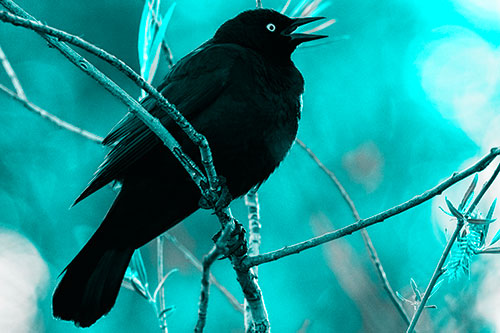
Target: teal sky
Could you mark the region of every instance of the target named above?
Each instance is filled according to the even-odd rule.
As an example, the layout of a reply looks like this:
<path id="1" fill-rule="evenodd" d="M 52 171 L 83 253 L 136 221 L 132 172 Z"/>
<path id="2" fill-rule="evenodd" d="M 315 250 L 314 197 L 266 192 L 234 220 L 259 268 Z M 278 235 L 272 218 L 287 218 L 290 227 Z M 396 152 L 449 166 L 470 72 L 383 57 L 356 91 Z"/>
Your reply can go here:
<path id="1" fill-rule="evenodd" d="M 298 49 L 292 58 L 306 80 L 303 112 L 298 135 L 338 177 L 349 192 L 362 217 L 368 217 L 407 200 L 476 161 L 492 147 L 500 145 L 500 10 L 494 0 L 391 0 L 387 1 L 335 0 L 320 14 L 337 21 L 323 32 L 330 36 L 330 41 Z M 69 206 L 82 190 L 107 151 L 96 144 L 58 127 L 31 113 L 0 91 L 0 330 L 16 332 L 77 332 L 73 325 L 51 318 L 50 298 L 59 274 L 98 226 L 116 194 L 108 186 L 70 210 Z M 363 332 L 404 331 L 404 325 L 381 286 L 359 233 L 261 267 L 258 275 L 274 332 Z M 69 122 L 103 137 L 127 111 L 124 105 L 62 57 L 35 33 L 3 23 L 0 27 L 0 42 L 30 101 Z M 263 253 L 354 223 L 350 211 L 331 182 L 299 146 L 295 145 L 282 165 L 260 189 Z M 393 288 L 411 299 L 410 277 L 424 290 L 444 246 L 447 232 L 455 223 L 438 209 L 445 206 L 444 195 L 458 205 L 469 180 L 427 203 L 368 229 Z M 25 0 L 18 4 L 42 22 L 80 36 L 112 53 L 139 71 L 137 37 L 143 2 L 138 0 L 77 1 Z M 419 331 L 493 332 L 500 329 L 498 293 L 500 258 L 493 256 L 474 258 L 470 276 L 444 285 L 429 301 L 439 307 L 424 312 Z M 184 1 L 178 1 L 165 36 L 176 60 L 181 58 L 213 35 L 218 26 L 226 20 L 255 5 L 253 1 Z M 170 332 L 189 332 L 195 327 L 201 275 L 176 248 L 167 242 L 166 269 L 180 269 L 166 283 L 167 304 L 177 308 L 168 319 Z M 149 304 L 136 294 L 122 288 L 114 310 L 86 332 L 158 332 L 156 317 Z M 171 232 L 200 259 L 211 249 L 213 236 L 218 230 L 218 221 L 207 212 L 198 212 Z M 243 332 L 242 315 L 234 310 L 219 290 L 212 286 L 206 332 Z M 213 265 L 213 274 L 242 302 L 242 295 L 227 259 Z M 118 71 L 94 57 L 81 52 L 134 97 L 141 91 Z M 152 285 L 156 284 L 156 244 L 147 245 L 142 252 Z M 246 224 L 246 209 L 241 199 L 232 204 L 233 214 Z M 500 185 L 495 184 L 480 207 L 483 212 L 500 193 Z M 168 70 L 162 59 L 154 83 L 158 83 Z M 280 10 L 285 1 L 263 1 L 264 6 Z M 0 84 L 12 88 L 6 74 L 0 67 Z M 493 223 L 489 238 L 499 228 Z M 491 167 L 479 179 L 486 180 Z"/>

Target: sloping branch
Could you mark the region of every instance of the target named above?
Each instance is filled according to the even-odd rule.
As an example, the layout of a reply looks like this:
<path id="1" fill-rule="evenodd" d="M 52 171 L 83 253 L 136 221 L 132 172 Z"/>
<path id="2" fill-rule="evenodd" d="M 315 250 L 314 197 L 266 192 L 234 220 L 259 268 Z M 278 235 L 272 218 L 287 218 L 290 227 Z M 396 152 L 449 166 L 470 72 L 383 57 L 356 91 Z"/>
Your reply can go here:
<path id="1" fill-rule="evenodd" d="M 404 321 L 409 325 L 410 320 L 389 282 L 386 274 L 377 252 L 367 230 L 362 228 L 360 232 L 370 257 L 371 261 L 374 266 L 381 281 L 391 301 Z M 334 173 L 326 167 L 316 155 L 301 140 L 296 139 L 297 144 L 313 159 L 320 168 L 333 182 L 339 191 L 342 197 L 349 207 L 356 222 L 357 221 L 362 220 L 356 208 L 354 203 L 345 189 Z"/>
<path id="2" fill-rule="evenodd" d="M 171 151 L 188 172 L 193 180 L 202 191 L 203 196 L 213 197 L 202 187 L 202 182 L 209 184 L 212 191 L 217 189 L 217 177 L 208 143 L 205 137 L 196 131 L 180 112 L 171 104 L 153 87 L 121 60 L 114 56 L 79 37 L 45 25 L 37 21 L 11 0 L 0 0 L 1 4 L 13 13 L 0 11 L 0 20 L 9 23 L 36 31 L 53 46 L 57 49 L 70 61 L 94 79 L 112 94 L 128 106 L 130 111 L 148 126 L 163 142 Z M 153 97 L 161 108 L 168 114 L 200 149 L 202 163 L 207 173 L 207 179 L 190 158 L 182 152 L 180 145 L 163 126 L 158 119 L 147 112 L 141 105 L 78 53 L 59 40 L 67 42 L 83 49 L 107 62 L 118 69 Z"/>
<path id="3" fill-rule="evenodd" d="M 155 133 L 172 152 L 200 189 L 203 195 L 209 198 L 212 203 L 218 199 L 218 179 L 213 165 L 211 153 L 206 138 L 197 132 L 177 110 L 155 89 L 136 74 L 143 85 L 145 90 L 157 100 L 159 104 L 185 132 L 192 141 L 200 147 L 201 160 L 207 175 L 206 177 L 191 159 L 183 153 L 182 148 L 172 135 L 165 129 L 159 120 L 147 112 L 140 104 L 83 57 L 58 39 L 43 32 L 38 32 L 51 45 L 58 50 L 71 62 L 95 80 L 113 95 L 130 108 L 130 112 L 136 116 L 147 125 L 149 129 Z M 240 265 L 244 255 L 232 255 L 230 258 L 245 296 L 250 304 L 254 321 L 254 327 L 261 328 L 266 326 L 266 330 L 256 330 L 256 332 L 267 332 L 269 328 L 269 323 L 259 286 L 248 268 L 241 268 Z M 0 0 L 0 4 L 21 18 L 34 21 L 26 24 L 33 26 L 43 26 L 11 0 Z M 223 228 L 228 224 L 236 224 L 229 209 L 227 208 L 216 213 Z M 210 184 L 208 189 L 204 189 L 204 183 Z M 115 65 L 110 58 L 109 60 L 111 64 Z"/>
<path id="4" fill-rule="evenodd" d="M 17 96 L 18 96 L 22 99 L 26 100 L 26 96 L 17 76 L 1 47 L 0 48 L 0 61 L 14 88 Z"/>
<path id="5" fill-rule="evenodd" d="M 61 119 L 36 105 L 12 91 L 4 86 L 0 84 L 0 90 L 16 101 L 23 105 L 27 109 L 32 112 L 47 120 L 53 124 L 59 127 L 69 131 L 77 134 L 85 138 L 97 143 L 102 143 L 103 138 L 97 135 L 73 125 Z"/>
<path id="6" fill-rule="evenodd" d="M 243 267 L 251 267 L 276 260 L 328 242 L 351 234 L 356 231 L 381 222 L 421 204 L 438 195 L 456 183 L 475 173 L 482 171 L 500 154 L 500 147 L 496 147 L 491 149 L 489 153 L 473 165 L 459 173 L 455 173 L 447 179 L 434 187 L 420 194 L 405 202 L 373 216 L 369 218 L 362 219 L 355 223 L 339 229 L 308 240 L 273 251 L 256 256 L 246 258 L 242 264 Z"/>
<path id="7" fill-rule="evenodd" d="M 426 306 L 427 301 L 430 297 L 439 277 L 444 273 L 443 267 L 452 247 L 465 223 L 465 219 L 471 216 L 477 206 L 500 172 L 500 164 L 499 164 L 487 182 L 486 182 L 477 196 L 469 207 L 463 218 L 458 218 L 457 221 L 456 227 L 445 248 L 440 258 L 427 287 L 418 307 L 413 316 L 406 333 L 411 333 L 413 332 L 423 310 Z"/>
<path id="8" fill-rule="evenodd" d="M 203 259 L 202 279 L 201 284 L 201 290 L 199 306 L 198 313 L 198 320 L 194 332 L 199 333 L 203 332 L 205 326 L 207 314 L 209 296 L 210 278 L 210 267 L 219 256 L 227 252 L 227 246 L 231 233 L 234 229 L 234 225 L 230 224 L 227 224 L 216 243 L 206 256 Z"/>

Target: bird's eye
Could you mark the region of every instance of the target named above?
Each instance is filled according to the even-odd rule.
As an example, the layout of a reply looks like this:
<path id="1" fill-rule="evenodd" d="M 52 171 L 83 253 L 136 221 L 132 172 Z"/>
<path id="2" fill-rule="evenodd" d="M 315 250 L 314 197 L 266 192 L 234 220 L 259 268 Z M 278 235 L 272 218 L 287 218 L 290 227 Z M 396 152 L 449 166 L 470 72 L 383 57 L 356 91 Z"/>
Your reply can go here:
<path id="1" fill-rule="evenodd" d="M 268 23 L 266 27 L 270 32 L 274 32 L 276 30 L 276 26 L 274 24 L 270 23 L 269 24 Z"/>

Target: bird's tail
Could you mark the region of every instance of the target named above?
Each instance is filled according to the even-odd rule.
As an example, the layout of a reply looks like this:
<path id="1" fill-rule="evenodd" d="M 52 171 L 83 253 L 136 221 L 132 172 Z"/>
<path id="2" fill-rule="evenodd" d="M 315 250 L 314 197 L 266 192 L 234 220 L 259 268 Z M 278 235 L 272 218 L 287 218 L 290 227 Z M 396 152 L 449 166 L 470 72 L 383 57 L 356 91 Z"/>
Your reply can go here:
<path id="1" fill-rule="evenodd" d="M 87 327 L 96 322 L 99 318 L 108 313 L 115 303 L 125 272 L 134 250 L 133 248 L 108 248 L 98 240 L 98 231 L 65 269 L 65 273 L 55 290 L 53 297 L 53 315 L 57 318 L 72 321 L 78 326 Z"/>

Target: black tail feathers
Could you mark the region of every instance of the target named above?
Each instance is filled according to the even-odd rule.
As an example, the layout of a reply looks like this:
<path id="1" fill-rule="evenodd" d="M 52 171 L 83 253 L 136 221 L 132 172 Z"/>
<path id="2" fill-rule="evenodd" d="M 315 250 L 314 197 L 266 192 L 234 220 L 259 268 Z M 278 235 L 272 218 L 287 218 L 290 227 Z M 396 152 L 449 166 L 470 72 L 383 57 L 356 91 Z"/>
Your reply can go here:
<path id="1" fill-rule="evenodd" d="M 53 315 L 57 318 L 75 322 L 76 326 L 87 327 L 93 324 L 101 317 L 109 312 L 115 303 L 125 272 L 134 250 L 130 248 L 121 249 L 111 248 L 104 248 L 91 239 L 67 267 L 64 275 L 55 290 L 53 297 Z"/>

